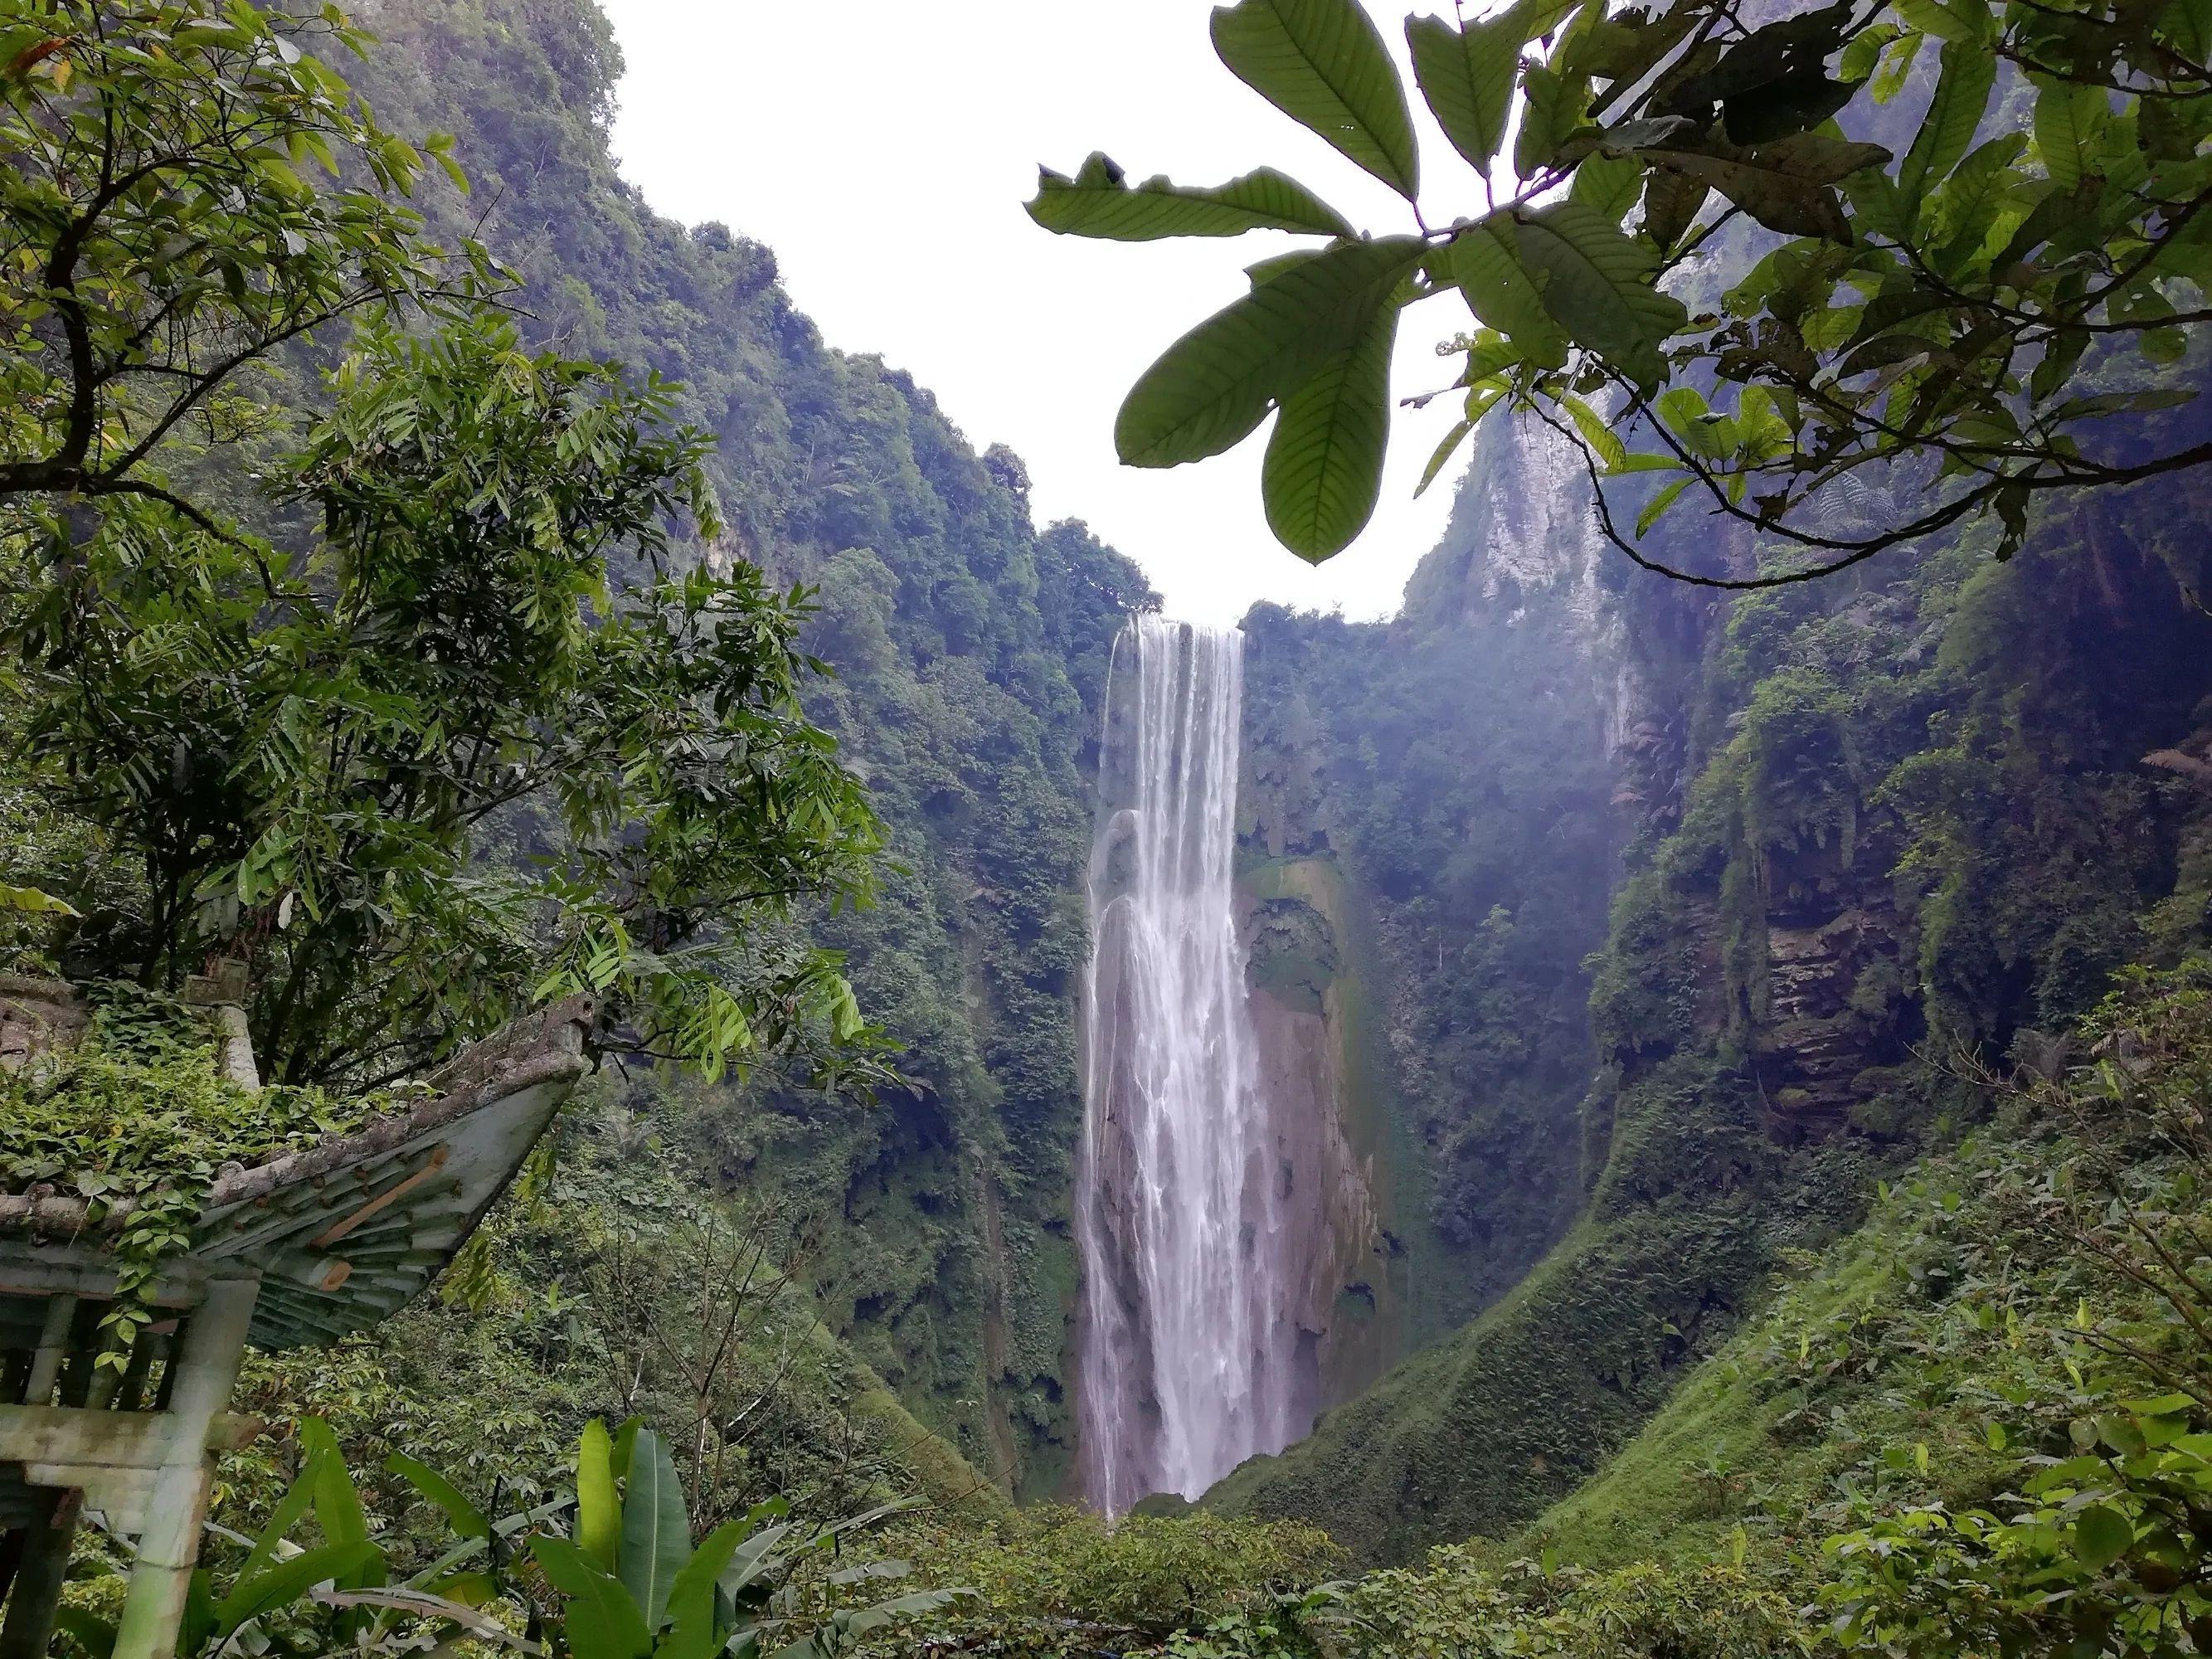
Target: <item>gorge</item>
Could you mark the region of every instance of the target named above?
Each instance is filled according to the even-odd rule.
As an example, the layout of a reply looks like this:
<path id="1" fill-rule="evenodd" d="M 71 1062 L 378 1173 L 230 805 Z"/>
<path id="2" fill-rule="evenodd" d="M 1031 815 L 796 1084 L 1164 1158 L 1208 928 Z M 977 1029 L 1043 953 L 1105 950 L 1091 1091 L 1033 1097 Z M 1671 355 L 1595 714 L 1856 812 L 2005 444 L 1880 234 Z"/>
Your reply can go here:
<path id="1" fill-rule="evenodd" d="M 362 0 L 379 40 L 350 75 L 396 130 L 451 134 L 475 191 L 422 195 L 430 228 L 511 261 L 514 338 L 670 378 L 665 414 L 696 429 L 702 533 L 647 540 L 678 582 L 734 569 L 789 599 L 791 764 L 851 778 L 869 880 L 809 896 L 743 940 L 771 966 L 800 944 L 831 953 L 833 1055 L 779 1031 L 688 1069 L 613 1047 L 432 1291 L 342 1345 L 248 1362 L 239 1415 L 329 1428 L 242 1449 L 223 1478 L 249 1537 L 290 1474 L 353 1467 L 404 1584 L 445 1514 L 569 1517 L 651 1424 L 672 1461 L 653 1525 L 769 1544 L 824 1523 L 773 1592 L 776 1617 L 823 1621 L 812 1659 L 911 1652 L 1367 1659 L 1565 1651 L 1601 1659 L 1836 1653 L 1834 1536 L 1996 1509 L 2109 1433 L 2104 1504 L 2211 1598 L 2212 1370 L 2193 1303 L 2159 1337 L 2193 1395 L 2108 1376 L 2082 1330 L 2110 1304 L 2129 1342 L 2166 1316 L 2082 1259 L 2077 1233 L 2133 1262 L 2127 1237 L 2067 1207 L 2103 1157 L 2191 1229 L 2209 1188 L 2174 1163 L 2212 1130 L 2212 492 L 2203 467 L 2124 489 L 2035 495 L 2016 550 L 1990 525 L 1951 529 L 1816 582 L 1739 592 L 1778 552 L 1752 522 L 1679 508 L 1644 543 L 1695 583 L 1639 570 L 1607 543 L 1571 438 L 1505 408 L 1483 418 L 1465 471 L 1435 475 L 1452 518 L 1384 621 L 1255 603 L 1231 626 L 1173 620 L 1142 568 L 1077 521 L 1042 522 L 1015 448 L 973 441 L 908 372 L 825 341 L 756 240 L 653 212 L 609 148 L 620 52 L 595 0 Z M 22 936 L 124 939 L 139 875 L 33 740 L 0 748 L 0 895 L 71 894 L 83 914 L 7 912 Z M 446 872 L 556 866 L 570 826 L 518 796 Z M 267 420 L 306 426 L 344 345 L 317 338 L 271 368 Z M 2165 1511 L 2127 1486 L 2136 1416 L 2200 1464 Z M 193 781 L 191 741 L 118 749 L 117 774 Z M 11 1201 L 70 1177 L 46 1147 L 1 1144 Z M 2040 1626 L 2013 1644 L 1893 1646 L 1915 1659 L 2067 1650 Z M 1896 503 L 1839 489 L 1836 525 L 1871 535 Z M 560 1599 L 521 1575 L 497 1587 L 520 1627 Z M 215 489 L 255 500 L 262 475 L 193 453 Z M 846 1616 L 914 1579 L 900 1623 Z M 742 740 L 687 743 L 710 786 Z M 1622 474 L 1610 504 L 1631 520 L 1652 480 Z M 350 1528 L 344 1504 L 319 1500 L 303 1528 Z M 2188 437 L 2203 420 L 2174 401 L 2148 412 Z M 742 641 L 715 621 L 684 662 Z M 2070 1551 L 2085 1498 L 2045 1529 Z M 2195 338 L 2172 375 L 2212 379 Z M 284 934 L 276 895 L 251 950 Z M 250 584 L 226 626 L 258 626 Z"/>

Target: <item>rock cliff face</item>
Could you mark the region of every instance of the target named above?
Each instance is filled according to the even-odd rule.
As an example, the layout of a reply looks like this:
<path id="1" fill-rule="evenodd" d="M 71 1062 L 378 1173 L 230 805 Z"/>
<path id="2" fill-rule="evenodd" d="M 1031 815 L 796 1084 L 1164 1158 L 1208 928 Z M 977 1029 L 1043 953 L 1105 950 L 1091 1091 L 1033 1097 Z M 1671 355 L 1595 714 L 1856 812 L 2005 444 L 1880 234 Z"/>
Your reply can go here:
<path id="1" fill-rule="evenodd" d="M 1364 1161 L 1377 1218 L 1371 1265 L 1343 1290 L 1374 1322 L 1330 1339 L 1345 1386 L 1466 1318 L 1512 1284 L 1559 1235 L 1580 1199 L 1578 1109 L 1590 1067 L 1581 959 L 1599 943 L 1632 778 L 1664 742 L 1600 574 L 1598 541 L 1585 498 L 1571 493 L 1569 460 L 1544 430 L 1498 427 L 1481 445 L 1443 544 L 1419 568 L 1399 622 L 1361 627 L 1261 607 L 1248 621 L 1248 738 L 1242 825 L 1256 993 L 1279 1004 L 1279 1041 L 1323 1054 L 1349 1143 Z M 1287 1054 L 1271 1068 L 1299 1089 Z"/>
<path id="2" fill-rule="evenodd" d="M 1528 434 L 1495 435 L 1462 489 L 1450 534 L 1409 585 L 1404 616 L 1380 629 L 1256 611 L 1248 834 L 1255 854 L 1326 863 L 1375 917 L 1374 1004 L 1385 1011 L 1380 1094 L 1403 1135 L 1382 1165 L 1408 1266 L 1410 1358 L 1281 1457 L 1248 1463 L 1207 1498 L 1227 1511 L 1318 1521 L 1367 1559 L 1406 1559 L 1433 1543 L 1515 1529 L 1597 1469 L 1733 1323 L 1786 1255 L 1856 1224 L 1874 1181 L 1939 1118 L 1972 1109 L 1947 1070 L 1917 1057 L 1961 1044 L 1997 1058 L 2097 997 L 2116 966 L 2201 939 L 2212 877 L 2199 744 L 2212 715 L 2212 620 L 2191 596 L 2212 590 L 2212 501 L 2200 484 L 2048 507 L 2022 553 L 2000 566 L 1975 542 L 1923 548 L 1826 583 L 1729 599 L 1645 575 L 1596 546 L 1571 480 Z M 1686 522 L 1668 555 L 1744 569 L 1757 552 Z M 1425 1301 L 1421 1267 L 1439 1261 L 1453 1291 Z"/>
<path id="3" fill-rule="evenodd" d="M 1395 1218 L 1403 1203 L 1386 1116 L 1364 1047 L 1368 1035 L 1361 969 L 1365 953 L 1335 868 L 1320 859 L 1249 861 L 1238 881 L 1255 1045 L 1255 1083 L 1285 1133 L 1279 1150 L 1285 1214 L 1296 1219 L 1291 1258 L 1310 1265 L 1297 1296 L 1310 1362 L 1313 1413 L 1338 1405 L 1374 1380 L 1407 1350 L 1408 1286 Z"/>

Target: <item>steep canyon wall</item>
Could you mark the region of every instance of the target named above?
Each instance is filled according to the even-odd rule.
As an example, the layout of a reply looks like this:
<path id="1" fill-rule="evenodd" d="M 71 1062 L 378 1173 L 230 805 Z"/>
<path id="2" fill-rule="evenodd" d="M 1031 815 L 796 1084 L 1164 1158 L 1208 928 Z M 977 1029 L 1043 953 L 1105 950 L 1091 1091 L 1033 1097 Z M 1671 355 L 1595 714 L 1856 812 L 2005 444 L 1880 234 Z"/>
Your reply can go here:
<path id="1" fill-rule="evenodd" d="M 1533 584 L 1526 548 L 1554 545 L 1566 492 L 1526 434 L 1486 452 L 1462 493 L 1453 538 L 1422 567 L 1381 650 L 1372 631 L 1277 616 L 1255 619 L 1255 679 L 1274 650 L 1291 665 L 1254 706 L 1272 712 L 1255 826 L 1271 848 L 1334 863 L 1376 906 L 1389 946 L 1392 1083 L 1430 1170 L 1431 1221 L 1468 1270 L 1471 1323 L 1434 1341 L 1280 1458 L 1248 1464 L 1208 1499 L 1228 1510 L 1321 1521 L 1367 1559 L 1406 1559 L 1430 1543 L 1511 1531 L 1589 1476 L 1761 1294 L 1778 1261 L 1856 1222 L 1873 1182 L 1968 1105 L 1939 1060 L 1956 1045 L 2000 1057 L 2019 1032 L 2053 1027 L 2095 996 L 2123 962 L 2172 956 L 2203 933 L 2212 867 L 2197 768 L 2212 745 L 2212 635 L 2203 485 L 2051 505 L 2020 556 L 1999 565 L 1979 535 L 1899 554 L 1840 580 L 1728 600 L 1570 550 Z M 1759 550 L 1697 523 L 1661 550 L 1703 569 L 1744 572 Z"/>
<path id="2" fill-rule="evenodd" d="M 386 123 L 401 133 L 453 132 L 473 192 L 425 190 L 421 203 L 444 235 L 479 234 L 519 276 L 519 320 L 532 341 L 681 380 L 680 412 L 717 441 L 710 469 L 730 526 L 728 544 L 701 556 L 753 557 L 777 578 L 819 590 L 811 647 L 836 667 L 813 708 L 866 779 L 890 834 L 880 904 L 868 913 L 823 919 L 872 1015 L 906 1046 L 901 1064 L 918 1086 L 871 1104 L 817 1094 L 765 1072 L 702 1096 L 722 1181 L 774 1206 L 830 1324 L 923 1420 L 993 1478 L 1030 1495 L 1066 1490 L 1073 1447 L 1065 1370 L 1077 1278 L 1069 1176 L 1081 1115 L 1075 1004 L 1088 946 L 1082 899 L 1100 709 L 1110 643 L 1128 613 L 1152 600 L 1138 569 L 1076 525 L 1036 526 L 1020 459 L 1002 447 L 979 453 L 909 377 L 876 359 L 834 350 L 781 289 L 773 252 L 723 225 L 683 226 L 655 214 L 619 176 L 607 142 L 621 64 L 611 27 L 594 0 L 364 0 L 350 9 L 380 42 L 352 74 Z"/>

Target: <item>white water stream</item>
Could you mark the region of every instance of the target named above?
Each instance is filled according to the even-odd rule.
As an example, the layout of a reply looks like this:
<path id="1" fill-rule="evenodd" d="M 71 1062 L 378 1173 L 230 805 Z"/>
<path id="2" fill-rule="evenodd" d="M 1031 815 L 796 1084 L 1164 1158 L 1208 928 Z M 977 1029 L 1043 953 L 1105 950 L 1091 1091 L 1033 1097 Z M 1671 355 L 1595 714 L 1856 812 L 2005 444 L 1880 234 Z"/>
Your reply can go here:
<path id="1" fill-rule="evenodd" d="M 1297 1331 L 1279 1244 L 1289 1177 L 1255 1082 L 1255 1042 L 1232 887 L 1241 738 L 1242 634 L 1140 616 L 1131 620 L 1114 647 L 1101 765 L 1101 812 L 1088 883 L 1094 951 L 1085 987 L 1085 1121 L 1077 1178 L 1076 1224 L 1085 1270 L 1079 1325 L 1079 1425 L 1085 1494 L 1112 1515 L 1155 1491 L 1196 1496 L 1247 1456 L 1279 1449 L 1310 1425 L 1295 1382 Z"/>

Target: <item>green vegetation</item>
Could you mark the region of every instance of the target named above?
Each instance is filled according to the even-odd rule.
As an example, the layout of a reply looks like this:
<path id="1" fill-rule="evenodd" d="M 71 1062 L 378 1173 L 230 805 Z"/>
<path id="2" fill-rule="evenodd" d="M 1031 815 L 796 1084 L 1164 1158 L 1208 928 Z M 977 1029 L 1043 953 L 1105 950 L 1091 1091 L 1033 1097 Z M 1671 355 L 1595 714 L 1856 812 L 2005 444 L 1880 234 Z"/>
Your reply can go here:
<path id="1" fill-rule="evenodd" d="M 428 1549 L 375 1524 L 328 1425 L 311 1417 L 297 1425 L 300 1467 L 256 1538 L 231 1534 L 227 1561 L 198 1570 L 178 1648 L 179 1659 L 215 1659 L 231 1651 L 396 1655 L 459 1643 L 575 1659 L 676 1659 L 727 1652 L 749 1659 L 770 1650 L 793 1659 L 830 1659 L 869 1630 L 945 1607 L 965 1592 L 920 1591 L 836 1612 L 806 1630 L 795 1618 L 804 1568 L 893 1512 L 895 1505 L 822 1525 L 792 1521 L 789 1504 L 772 1499 L 722 1523 L 694 1546 L 683 1485 L 667 1445 L 635 1418 L 612 1434 L 596 1419 L 585 1427 L 574 1452 L 573 1487 L 554 1501 L 505 1515 L 480 1506 L 436 1468 L 400 1452 L 384 1464 L 416 1503 L 438 1513 L 446 1530 Z M 79 1600 L 64 1613 L 59 1629 L 74 1650 L 100 1659 L 114 1647 L 115 1628 L 95 1610 L 110 1573 L 79 1579 Z M 882 1583 L 902 1574 L 878 1559 L 864 1573 L 828 1575 L 830 1583 Z M 547 1529 L 558 1516 L 572 1536 Z"/>
<path id="2" fill-rule="evenodd" d="M 120 1212 L 113 1253 L 118 1264 L 118 1297 L 102 1320 L 104 1366 L 125 1368 L 137 1333 L 155 1316 L 149 1299 L 164 1261 L 186 1247 L 208 1191 L 227 1163 L 258 1163 L 354 1127 L 397 1102 L 392 1091 L 337 1098 L 314 1086 L 252 1090 L 224 1073 L 218 1040 L 204 1013 L 131 986 L 92 987 L 88 1024 L 74 1044 L 0 1072 L 0 1194 L 21 1194 L 35 1188 L 63 1190 L 85 1199 L 93 1221 Z"/>
<path id="3" fill-rule="evenodd" d="M 1470 343 L 1485 406 L 1533 401 L 1565 429 L 1489 423 L 1446 542 L 1387 626 L 1256 611 L 1240 872 L 1256 983 L 1333 1022 L 1388 1255 L 1370 1340 L 1428 1344 L 1199 1507 L 1106 1525 L 1062 1494 L 1089 779 L 1109 646 L 1142 577 L 1079 526 L 1036 526 L 1011 453 L 976 453 L 906 376 L 827 349 L 745 240 L 657 220 L 616 176 L 605 142 L 618 63 L 590 0 L 388 0 L 374 45 L 334 20 L 238 5 L 2 8 L 13 320 L 0 365 L 0 891 L 16 957 L 115 982 L 72 1052 L 0 1076 L 0 1180 L 129 1212 L 118 1339 L 226 1161 L 270 1157 L 403 1103 L 436 1059 L 517 1011 L 575 989 L 611 1063 L 422 1304 L 326 1352 L 252 1361 L 237 1403 L 298 1425 L 230 1458 L 188 1651 L 1660 1656 L 2197 1652 L 2212 1644 L 2207 518 L 2188 474 L 2152 492 L 2044 493 L 2103 465 L 2063 433 L 2137 392 L 2120 356 L 2072 352 L 2072 331 L 2115 323 L 2167 368 L 2194 240 L 2195 100 L 2014 105 L 2035 131 L 1953 155 L 1907 140 L 1927 216 L 1891 213 L 1897 181 L 1763 185 L 1741 200 L 1749 154 L 1849 147 L 1800 101 L 1755 138 L 1735 130 L 1779 85 L 1901 88 L 1922 35 L 1946 38 L 1938 106 L 1984 54 L 2059 49 L 2013 9 L 1769 21 L 1526 12 L 1413 30 L 1424 88 L 1480 43 L 1447 122 L 1503 144 L 1504 86 L 1531 90 L 1522 171 L 1568 194 L 1416 240 L 1363 241 L 1278 175 L 1214 191 L 1048 179 L 1041 217 L 1122 235 L 1303 226 L 1337 240 L 1263 270 L 1230 330 L 1272 367 L 1194 404 L 1175 373 L 1148 377 L 1126 424 L 1144 459 L 1215 445 L 1280 405 L 1266 473 L 1286 539 L 1325 551 L 1365 516 L 1377 372 L 1416 254 L 1485 305 L 1533 262 L 1556 279 Z M 1794 574 L 1789 526 L 1850 556 L 1913 513 L 1953 513 L 1910 566 L 1726 600 L 1599 562 L 1567 445 L 1616 446 L 1607 378 L 1720 495 L 1719 537 L 1655 514 L 1646 557 Z M 1727 343 L 1759 381 L 1623 386 L 1656 339 L 1599 338 L 1559 249 L 1644 235 L 1741 264 L 1670 377 Z M 1248 0 L 1218 21 L 1238 70 L 1368 167 L 1413 184 L 1374 76 L 1296 83 L 1312 24 L 1372 56 L 1340 7 Z M 167 988 L 245 963 L 254 1041 L 275 1085 L 228 1085 Z M 1580 133 L 1638 50 L 1690 125 Z M 70 1589 L 70 1640 L 96 1654 L 117 1541 L 88 1537 Z M 2195 23 L 2082 13 L 2065 52 L 2162 42 Z M 1996 434 L 1988 366 L 2049 345 Z M 1922 439 L 1868 435 L 1869 373 Z M 1322 362 L 1298 331 L 1309 304 L 1349 329 Z M 1822 221 L 1752 270 L 1777 211 Z"/>
<path id="4" fill-rule="evenodd" d="M 2002 1100 L 1995 1121 L 1886 1193 L 1863 1231 L 1841 1243 L 1707 1364 L 1602 1476 L 1545 1516 L 1521 1543 L 1595 1564 L 1644 1556 L 1674 1563 L 1735 1554 L 1812 1588 L 1846 1644 L 1902 1654 L 2045 1650 L 2077 1638 L 2086 1651 L 2173 1652 L 2203 1616 L 2203 1569 L 2192 1527 L 2204 1450 L 2198 1272 L 2203 1257 L 2203 1164 L 2212 980 L 2201 963 L 2171 977 L 2138 974 L 2068 1042 L 2033 1046 L 2015 1078 L 1979 1077 Z"/>
<path id="5" fill-rule="evenodd" d="M 439 248 L 407 200 L 427 166 L 422 151 L 375 118 L 319 46 L 349 57 L 369 39 L 333 8 L 309 19 L 196 0 L 64 0 L 53 4 L 14 0 L 0 10 L 1 151 L 8 159 L 0 234 L 8 274 L 0 343 L 0 495 L 14 511 L 50 520 L 70 500 L 158 501 L 211 534 L 222 516 L 170 486 L 161 470 L 183 449 L 239 442 L 266 427 L 255 377 L 284 346 L 343 319 L 417 306 L 453 314 L 483 293 L 492 274 L 480 248 Z M 431 137 L 423 148 L 465 188 L 447 137 Z"/>
<path id="6" fill-rule="evenodd" d="M 432 289 L 441 258 L 403 204 L 420 161 L 307 46 L 364 43 L 343 24 L 199 4 L 11 8 L 0 149 L 10 155 L 5 375 L 15 396 L 0 486 L 0 554 L 10 586 L 0 631 L 24 788 L 44 794 L 102 849 L 105 881 L 70 889 L 82 863 L 9 873 L 46 901 L 46 946 L 79 974 L 170 985 L 209 958 L 244 963 L 261 1066 L 283 1083 L 404 1078 L 550 994 L 590 988 L 642 1051 L 717 1070 L 823 1034 L 848 1044 L 866 1030 L 834 958 L 777 935 L 798 900 L 863 901 L 877 824 L 830 740 L 800 714 L 802 592 L 778 593 L 756 568 L 672 570 L 672 530 L 720 532 L 698 434 L 672 427 L 670 394 L 612 366 L 531 356 L 476 297 L 487 268 L 476 253 L 465 291 L 434 290 L 429 342 L 389 334 Z M 333 374 L 329 410 L 295 440 L 242 383 L 287 344 L 356 313 L 373 325 Z M 193 501 L 177 471 L 215 475 Z M 339 151 L 369 175 L 351 188 Z"/>
<path id="7" fill-rule="evenodd" d="M 216 1036 L 204 1012 L 131 985 L 90 987 L 88 1022 L 81 1040 L 0 1073 L 0 1191 L 18 1194 L 42 1182 L 105 1204 L 141 1194 L 146 1182 L 182 1176 L 207 1177 L 224 1162 L 257 1163 L 346 1129 L 391 1103 L 387 1097 L 334 1098 L 318 1088 L 276 1088 L 257 1093 L 224 1073 Z"/>
<path id="8" fill-rule="evenodd" d="M 2187 10 L 2041 2 L 1794 6 L 1752 23 L 1722 0 L 1629 8 L 1528 0 L 1480 18 L 1405 19 L 1417 89 L 1453 150 L 1484 179 L 1482 211 L 1423 214 L 1419 158 L 1407 92 L 1373 21 L 1355 0 L 1243 0 L 1212 14 L 1213 48 L 1237 78 L 1406 198 L 1401 234 L 1362 234 L 1301 184 L 1265 167 L 1212 191 L 1128 182 L 1103 154 L 1072 178 L 1043 169 L 1031 216 L 1051 231 L 1128 241 L 1281 229 L 1327 240 L 1250 268 L 1251 290 L 1172 344 L 1127 394 L 1115 434 L 1125 465 L 1169 467 L 1221 453 L 1276 414 L 1261 476 L 1268 524 L 1288 549 L 1316 562 L 1343 550 L 1372 515 L 1391 422 L 1391 348 L 1403 309 L 1455 292 L 1478 326 L 1449 337 L 1465 407 L 1428 468 L 1431 479 L 1475 425 L 1498 410 L 1528 410 L 1581 453 L 1606 535 L 1640 566 L 1706 586 L 1740 589 L 1806 580 L 1928 535 L 1990 519 L 2000 559 L 2021 547 L 2033 500 L 2174 474 L 2212 459 L 2194 428 L 2086 424 L 2179 407 L 2196 395 L 2160 373 L 2189 355 L 2211 272 L 2195 222 L 2211 186 L 2198 152 L 2212 127 L 2200 21 Z M 1766 560 L 1746 573 L 1644 545 L 1651 529 L 1684 495 L 1765 538 Z M 1917 124 L 1888 118 L 1924 48 L 1940 58 Z M 1869 526 L 1838 521 L 1871 488 L 1894 493 Z M 1640 503 L 1632 535 L 1614 514 Z"/>
<path id="9" fill-rule="evenodd" d="M 926 1582 L 968 1587 L 973 1594 L 945 1612 L 902 1619 L 867 1648 L 868 1652 L 913 1651 L 915 1644 L 1054 1659 L 1100 1651 L 1154 1651 L 1239 1610 L 1263 1608 L 1333 1570 L 1342 1558 L 1323 1532 L 1291 1523 L 1257 1525 L 1201 1514 L 1177 1516 L 1132 1516 L 1110 1527 L 1093 1514 L 1044 1506 L 1022 1511 L 988 1531 L 909 1522 L 886 1532 L 880 1541 Z M 833 1608 L 854 1593 L 831 1583 L 822 1587 L 823 1605 Z"/>
<path id="10" fill-rule="evenodd" d="M 779 285 L 773 252 L 718 224 L 686 228 L 654 216 L 616 173 L 606 136 L 620 60 L 606 20 L 589 0 L 398 0 L 379 8 L 380 45 L 352 76 L 386 124 L 453 133 L 472 192 L 426 191 L 419 204 L 447 242 L 479 233 L 520 281 L 526 338 L 678 380 L 674 412 L 714 441 L 701 463 L 726 525 L 716 553 L 756 562 L 779 589 L 798 582 L 817 591 L 799 643 L 836 670 L 803 689 L 808 715 L 834 736 L 884 829 L 873 909 L 803 918 L 812 938 L 838 951 L 867 1018 L 904 1046 L 896 1063 L 919 1092 L 884 1090 L 872 1107 L 816 1089 L 809 1074 L 764 1066 L 721 1096 L 708 1170 L 714 1182 L 782 1196 L 830 1324 L 923 1420 L 991 1477 L 1033 1497 L 1057 1492 L 1070 1458 L 1063 1351 L 1077 1267 L 1066 1217 L 1079 1109 L 1074 997 L 1086 947 L 1079 892 L 1092 815 L 1088 763 L 1111 640 L 1126 613 L 1154 600 L 1136 567 L 1074 524 L 1035 525 L 1020 459 L 1002 448 L 978 453 L 911 378 L 878 361 L 831 350 Z"/>

